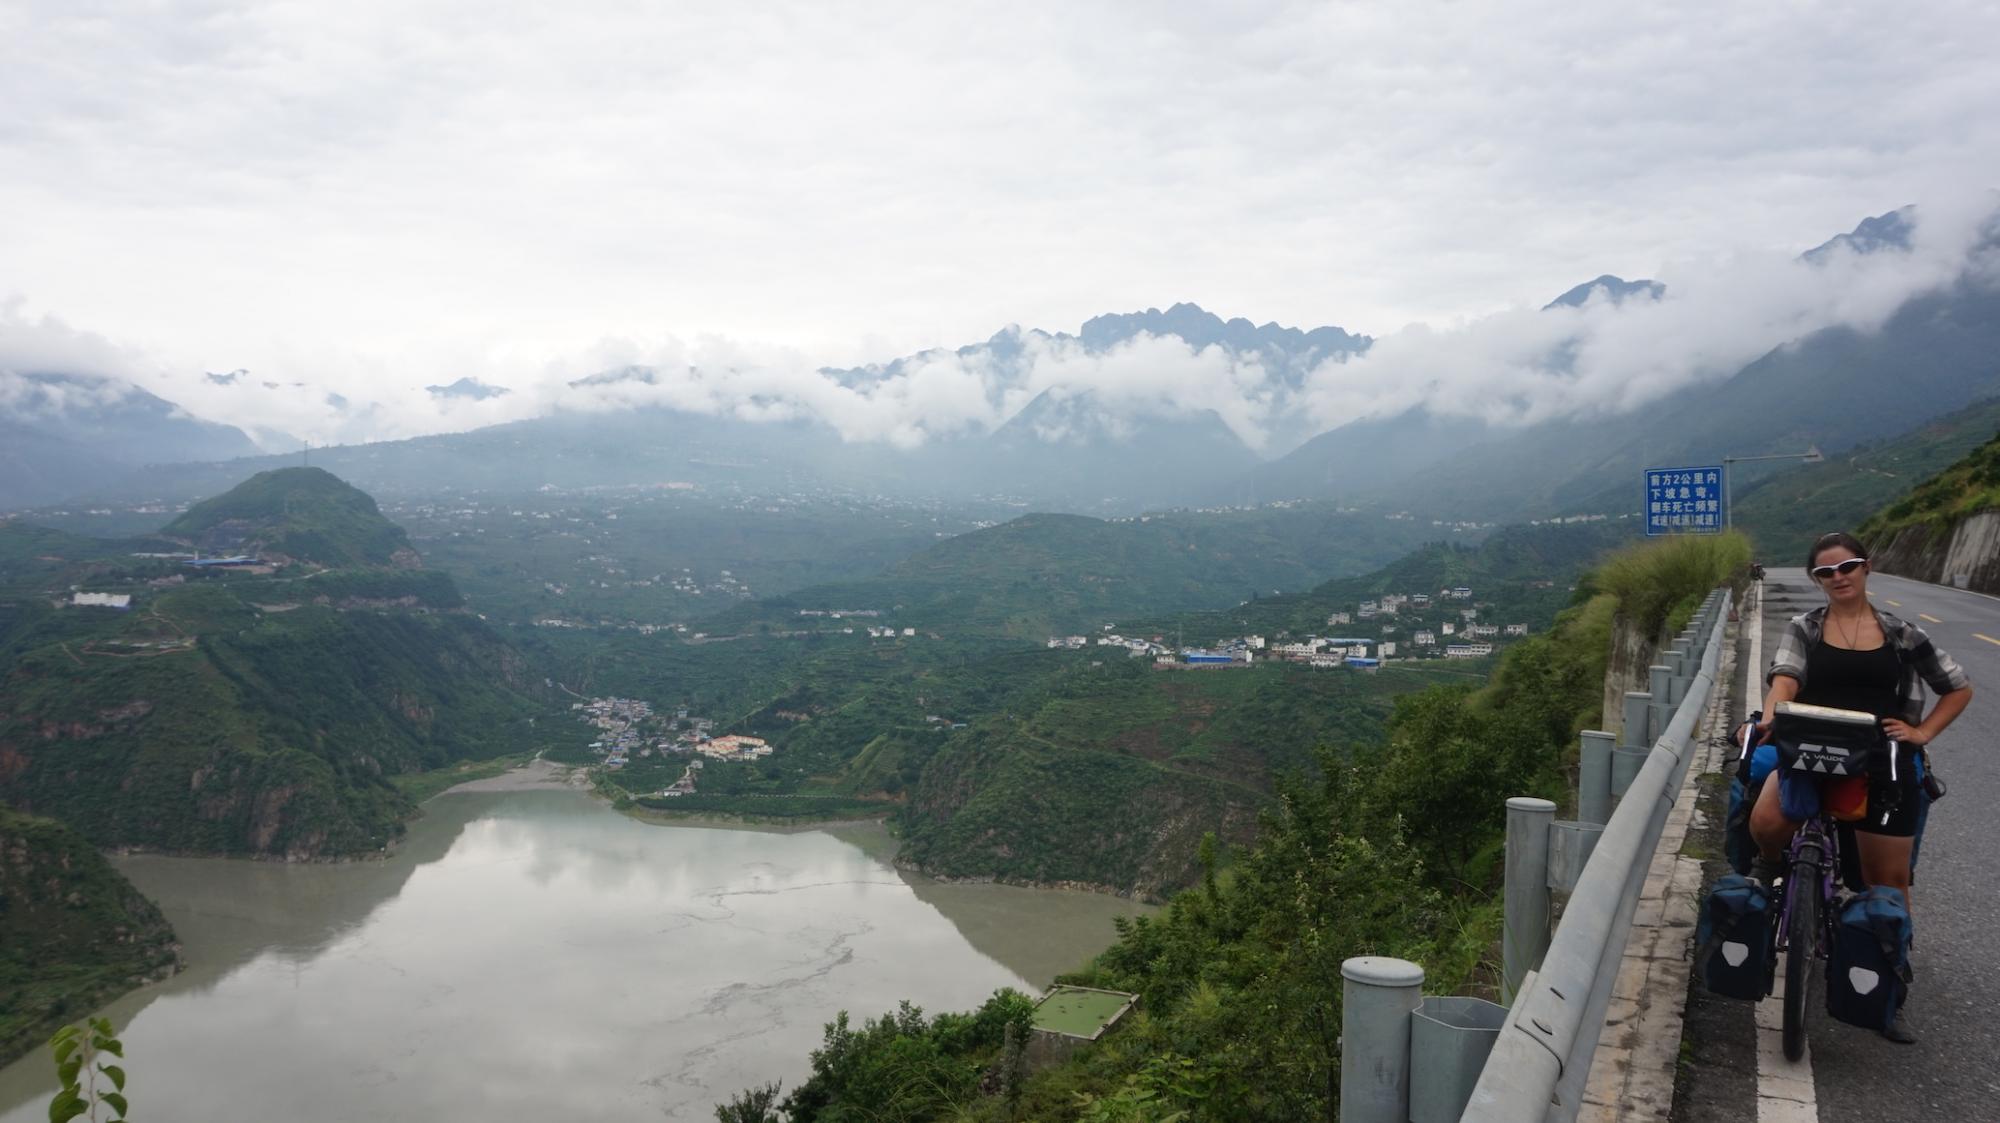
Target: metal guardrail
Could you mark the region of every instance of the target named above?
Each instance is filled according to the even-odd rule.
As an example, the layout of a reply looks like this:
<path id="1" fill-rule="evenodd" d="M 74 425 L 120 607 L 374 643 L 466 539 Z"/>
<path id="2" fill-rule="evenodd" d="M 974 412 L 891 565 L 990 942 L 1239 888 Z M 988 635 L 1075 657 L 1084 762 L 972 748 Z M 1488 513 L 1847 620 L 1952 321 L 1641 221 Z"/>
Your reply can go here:
<path id="1" fill-rule="evenodd" d="M 1541 1120 L 1563 1123 L 1576 1118 L 1642 887 L 1665 823 L 1694 756 L 1696 730 L 1712 691 L 1720 660 L 1729 598 L 1722 592 L 1705 603 L 1697 634 L 1707 638 L 1691 677 L 1669 682 L 1673 716 L 1657 734 L 1650 752 L 1606 824 L 1570 898 L 1537 973 L 1525 979 L 1461 1119 L 1481 1123 Z M 1684 669 L 1693 656 L 1692 647 L 1678 655 Z"/>
<path id="2" fill-rule="evenodd" d="M 1576 1118 L 1647 870 L 1694 753 L 1694 733 L 1713 689 L 1730 602 L 1726 590 L 1715 591 L 1649 672 L 1650 691 L 1627 693 L 1623 709 L 1625 746 L 1614 746 L 1611 735 L 1591 730 L 1582 735 L 1577 822 L 1557 822 L 1552 801 L 1519 797 L 1508 800 L 1503 989 L 1511 1010 L 1470 999 L 1423 999 L 1421 966 L 1396 959 L 1360 956 L 1345 963 L 1340 1123 L 1565 1123 Z M 1427 1049 L 1412 1050 L 1412 1027 L 1427 1017 L 1449 1019 L 1465 1032 L 1442 1036 L 1432 1029 Z M 1571 891 L 1560 925 L 1550 935 L 1551 889 Z M 1475 1085 L 1467 1080 L 1488 1048 Z M 1412 1097 L 1413 1081 L 1428 1094 Z"/>

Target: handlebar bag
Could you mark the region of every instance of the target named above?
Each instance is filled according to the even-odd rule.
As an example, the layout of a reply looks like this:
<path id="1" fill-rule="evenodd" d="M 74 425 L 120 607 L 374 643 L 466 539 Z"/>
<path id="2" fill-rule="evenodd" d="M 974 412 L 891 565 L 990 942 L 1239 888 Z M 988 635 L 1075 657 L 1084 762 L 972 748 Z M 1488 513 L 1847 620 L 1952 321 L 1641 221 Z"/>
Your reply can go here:
<path id="1" fill-rule="evenodd" d="M 1894 771 L 1895 763 L 1890 744 L 1873 715 L 1863 712 L 1787 703 L 1780 706 L 1773 728 L 1773 739 L 1777 744 L 1781 805 L 1786 817 L 1798 822 L 1818 815 L 1823 807 L 1837 820 L 1856 821 L 1867 815 L 1868 779 L 1873 773 Z"/>

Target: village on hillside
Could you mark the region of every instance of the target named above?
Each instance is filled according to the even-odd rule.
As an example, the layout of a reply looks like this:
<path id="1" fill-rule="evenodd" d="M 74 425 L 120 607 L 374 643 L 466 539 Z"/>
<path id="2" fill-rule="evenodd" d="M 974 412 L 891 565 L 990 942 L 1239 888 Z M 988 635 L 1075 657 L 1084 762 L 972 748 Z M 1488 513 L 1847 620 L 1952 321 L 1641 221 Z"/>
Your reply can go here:
<path id="1" fill-rule="evenodd" d="M 1326 618 L 1327 635 L 1281 636 L 1279 643 L 1257 633 L 1228 638 L 1206 647 L 1172 650 L 1163 636 L 1133 637 L 1120 634 L 1108 623 L 1099 636 L 1050 636 L 1045 645 L 1052 650 L 1094 647 L 1123 647 L 1131 657 L 1151 657 L 1157 667 L 1173 669 L 1247 667 L 1260 660 L 1292 662 L 1315 667 L 1373 671 L 1389 660 L 1474 659 L 1493 655 L 1499 641 L 1528 636 L 1527 623 L 1494 624 L 1482 621 L 1472 588 L 1460 586 L 1433 593 L 1385 594 L 1375 599 L 1360 601 L 1352 611 L 1335 611 Z M 1376 628 L 1378 635 L 1366 636 L 1353 633 Z"/>
<path id="2" fill-rule="evenodd" d="M 571 704 L 571 710 L 601 734 L 588 747 L 603 760 L 604 768 L 614 771 L 623 769 L 631 758 L 684 754 L 689 757 L 687 769 L 676 782 L 656 794 L 674 798 L 694 792 L 698 776 L 707 760 L 746 761 L 770 756 L 774 749 L 761 738 L 737 734 L 713 736 L 713 719 L 690 715 L 685 707 L 677 709 L 671 717 L 655 713 L 650 703 L 641 700 L 602 696 Z"/>

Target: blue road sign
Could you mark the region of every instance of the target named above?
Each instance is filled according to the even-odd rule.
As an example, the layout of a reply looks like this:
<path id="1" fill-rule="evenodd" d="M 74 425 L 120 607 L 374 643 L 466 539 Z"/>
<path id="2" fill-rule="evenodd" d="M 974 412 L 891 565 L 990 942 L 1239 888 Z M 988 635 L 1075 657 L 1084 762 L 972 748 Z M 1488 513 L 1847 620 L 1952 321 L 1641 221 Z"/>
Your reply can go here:
<path id="1" fill-rule="evenodd" d="M 1648 536 L 1687 533 L 1720 533 L 1725 527 L 1722 465 L 1696 467 L 1648 468 L 1644 475 L 1644 499 L 1642 505 Z"/>

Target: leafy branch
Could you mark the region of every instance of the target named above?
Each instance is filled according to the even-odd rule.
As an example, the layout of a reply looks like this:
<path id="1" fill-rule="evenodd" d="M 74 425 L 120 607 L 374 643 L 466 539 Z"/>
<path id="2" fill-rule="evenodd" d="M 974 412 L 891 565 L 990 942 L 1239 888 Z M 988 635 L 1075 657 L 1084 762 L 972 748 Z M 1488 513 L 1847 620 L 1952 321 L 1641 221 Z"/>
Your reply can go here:
<path id="1" fill-rule="evenodd" d="M 100 1105 L 116 1113 L 103 1117 L 107 1121 L 121 1121 L 126 1118 L 127 1102 L 123 1092 L 126 1081 L 125 1069 L 102 1059 L 107 1055 L 123 1059 L 122 1047 L 108 1018 L 95 1017 L 83 1024 L 65 1026 L 53 1035 L 50 1045 L 62 1086 L 49 1104 L 49 1123 L 64 1123 L 79 1116 L 85 1116 L 94 1123 L 98 1123 Z M 99 1081 L 109 1082 L 110 1090 L 100 1092 Z"/>

